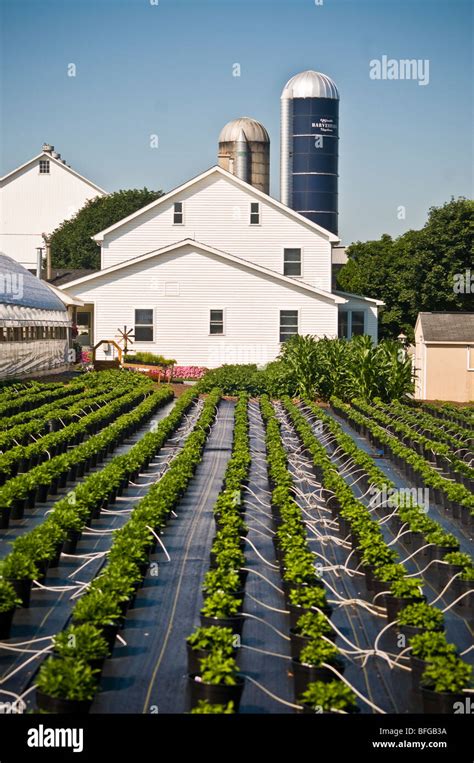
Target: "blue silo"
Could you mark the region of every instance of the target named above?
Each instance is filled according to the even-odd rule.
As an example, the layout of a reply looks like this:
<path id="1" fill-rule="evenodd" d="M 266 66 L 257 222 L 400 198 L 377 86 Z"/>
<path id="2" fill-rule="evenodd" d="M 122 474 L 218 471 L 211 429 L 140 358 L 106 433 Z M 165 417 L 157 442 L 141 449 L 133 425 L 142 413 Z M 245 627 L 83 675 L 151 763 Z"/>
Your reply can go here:
<path id="1" fill-rule="evenodd" d="M 281 97 L 281 153 L 280 198 L 283 203 L 336 235 L 338 231 L 338 143 L 339 95 L 335 83 L 326 75 L 310 70 L 294 75 L 284 87 Z"/>

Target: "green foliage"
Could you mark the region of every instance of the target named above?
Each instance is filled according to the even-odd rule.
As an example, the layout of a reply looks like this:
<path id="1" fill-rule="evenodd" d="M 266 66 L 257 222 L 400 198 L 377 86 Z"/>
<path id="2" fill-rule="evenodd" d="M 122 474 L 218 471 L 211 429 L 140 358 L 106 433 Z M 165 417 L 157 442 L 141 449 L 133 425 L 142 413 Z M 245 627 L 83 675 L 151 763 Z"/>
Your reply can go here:
<path id="1" fill-rule="evenodd" d="M 213 704 L 206 700 L 199 700 L 197 705 L 195 708 L 191 709 L 190 714 L 234 714 L 234 704 L 231 700 L 227 705 L 219 704 Z"/>
<path id="2" fill-rule="evenodd" d="M 443 613 L 439 610 L 424 602 L 409 604 L 401 610 L 397 618 L 400 625 L 422 628 L 425 630 L 432 631 L 442 628 L 444 621 Z"/>
<path id="3" fill-rule="evenodd" d="M 446 641 L 446 637 L 443 632 L 435 631 L 428 631 L 418 634 L 409 639 L 409 644 L 411 647 L 411 655 L 425 661 L 430 661 L 434 657 L 451 654 L 456 655 L 456 647 Z"/>
<path id="4" fill-rule="evenodd" d="M 13 551 L 5 557 L 4 561 L 0 563 L 0 572 L 2 577 L 8 580 L 33 580 L 37 578 L 39 574 L 37 567 L 28 555 L 17 551 Z"/>
<path id="5" fill-rule="evenodd" d="M 435 657 L 430 661 L 422 675 L 421 684 L 425 687 L 436 692 L 447 692 L 449 693 L 460 692 L 469 687 L 472 673 L 472 666 L 451 654 L 446 655 Z"/>
<path id="6" fill-rule="evenodd" d="M 119 221 L 162 196 L 163 191 L 151 191 L 144 188 L 140 189 L 121 190 L 102 197 L 97 197 L 88 201 L 73 218 L 64 221 L 53 233 L 51 239 L 51 249 L 53 268 L 85 268 L 100 269 L 100 249 L 91 237 Z"/>
<path id="7" fill-rule="evenodd" d="M 233 657 L 227 657 L 218 652 L 213 652 L 200 661 L 200 675 L 203 683 L 213 685 L 225 685 L 229 686 L 237 684 L 237 663 Z"/>
<path id="8" fill-rule="evenodd" d="M 454 276 L 472 268 L 472 241 L 474 201 L 458 197 L 439 207 L 431 207 L 426 225 L 420 230 L 411 230 L 394 240 L 386 234 L 376 241 L 358 242 L 350 246 L 347 251 L 349 261 L 341 270 L 338 276 L 338 287 L 346 291 L 381 299 L 386 303 L 381 313 L 380 328 L 382 337 L 395 337 L 402 331 L 412 339 L 417 315 L 419 311 L 474 311 L 474 295 L 465 290 L 465 294 L 456 292 L 454 288 Z"/>
<path id="9" fill-rule="evenodd" d="M 314 639 L 300 651 L 300 661 L 302 664 L 309 665 L 316 667 L 321 667 L 323 663 L 335 665 L 340 664 L 339 652 L 336 646 L 331 642 L 320 639 Z"/>
<path id="10" fill-rule="evenodd" d="M 224 655 L 231 656 L 235 647 L 235 636 L 231 628 L 225 628 L 217 626 L 211 626 L 207 627 L 199 627 L 186 639 L 192 649 L 199 650 L 206 650 L 219 651 Z"/>
<path id="11" fill-rule="evenodd" d="M 391 591 L 392 595 L 398 598 L 408 599 L 409 598 L 422 599 L 423 595 L 420 590 L 423 582 L 420 578 L 402 578 L 394 581 L 391 586 Z"/>
<path id="12" fill-rule="evenodd" d="M 172 359 L 168 359 L 161 355 L 158 355 L 151 352 L 136 352 L 132 354 L 124 356 L 124 362 L 166 367 L 176 364 L 176 360 Z"/>
<path id="13" fill-rule="evenodd" d="M 239 574 L 236 570 L 225 568 L 220 568 L 211 569 L 206 573 L 203 586 L 203 591 L 208 595 L 215 593 L 217 591 L 222 591 L 228 593 L 234 593 L 241 590 L 242 587 Z"/>
<path id="14" fill-rule="evenodd" d="M 306 691 L 302 694 L 299 700 L 302 703 L 321 713 L 335 711 L 339 711 L 352 712 L 357 706 L 355 693 L 345 684 L 341 681 L 337 680 L 327 682 L 317 681 L 308 684 Z"/>
<path id="15" fill-rule="evenodd" d="M 103 593 L 99 590 L 95 589 L 91 589 L 78 600 L 73 610 L 72 619 L 76 623 L 88 622 L 98 627 L 102 627 L 108 625 L 118 624 L 121 614 L 119 605 L 115 597 L 109 593 Z"/>
<path id="16" fill-rule="evenodd" d="M 97 687 L 96 672 L 84 660 L 73 658 L 51 658 L 45 661 L 41 667 L 36 681 L 37 687 L 42 693 L 51 697 L 79 701 L 93 700 Z"/>
<path id="17" fill-rule="evenodd" d="M 327 619 L 324 615 L 318 612 L 307 612 L 300 616 L 297 622 L 295 630 L 301 636 L 315 639 L 322 635 L 329 636 L 332 632 L 332 628 Z"/>
<path id="18" fill-rule="evenodd" d="M 9 611 L 13 609 L 21 604 L 21 599 L 17 595 L 12 585 L 6 580 L 0 578 L 0 612 L 4 612 Z"/>
<path id="19" fill-rule="evenodd" d="M 242 600 L 236 598 L 220 590 L 217 590 L 205 599 L 201 612 L 205 616 L 215 618 L 226 618 L 237 615 L 242 604 Z"/>
<path id="20" fill-rule="evenodd" d="M 220 388 L 225 394 L 234 395 L 241 391 L 247 392 L 252 395 L 258 395 L 265 391 L 263 385 L 262 377 L 255 364 L 249 364 L 235 365 L 227 364 L 218 368 L 208 371 L 199 383 L 199 390 L 203 392 L 207 392 L 216 387 Z"/>
<path id="21" fill-rule="evenodd" d="M 292 606 L 298 606 L 307 609 L 316 608 L 321 609 L 327 607 L 327 602 L 324 588 L 317 586 L 310 586 L 306 587 L 301 587 L 290 590 L 289 601 Z"/>
<path id="22" fill-rule="evenodd" d="M 64 657 L 69 657 L 86 661 L 104 658 L 109 655 L 109 648 L 107 643 L 100 630 L 90 623 L 85 623 L 81 625 L 72 625 L 58 634 L 53 639 L 53 643 L 54 651 Z"/>

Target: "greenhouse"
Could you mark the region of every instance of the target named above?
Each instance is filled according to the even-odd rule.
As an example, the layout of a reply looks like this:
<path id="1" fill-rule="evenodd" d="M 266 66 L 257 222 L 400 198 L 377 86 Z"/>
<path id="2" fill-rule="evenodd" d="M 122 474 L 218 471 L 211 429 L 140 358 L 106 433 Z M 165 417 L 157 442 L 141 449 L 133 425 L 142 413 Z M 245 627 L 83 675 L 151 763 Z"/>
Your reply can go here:
<path id="1" fill-rule="evenodd" d="M 67 368 L 70 337 L 71 321 L 65 304 L 49 287 L 46 283 L 33 276 L 28 270 L 5 255 L 0 255 L 0 378 L 13 377 L 63 370 Z"/>

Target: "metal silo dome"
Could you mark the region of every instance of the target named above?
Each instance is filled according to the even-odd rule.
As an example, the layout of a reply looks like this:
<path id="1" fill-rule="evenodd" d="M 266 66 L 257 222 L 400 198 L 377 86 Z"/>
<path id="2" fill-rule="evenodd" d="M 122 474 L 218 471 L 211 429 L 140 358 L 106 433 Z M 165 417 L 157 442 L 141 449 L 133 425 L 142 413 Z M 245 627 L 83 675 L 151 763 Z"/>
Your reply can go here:
<path id="1" fill-rule="evenodd" d="M 248 142 L 261 142 L 265 143 L 270 141 L 268 133 L 264 126 L 258 121 L 248 117 L 242 117 L 228 122 L 223 128 L 219 136 L 219 143 L 239 141 L 242 130 Z"/>
<path id="2" fill-rule="evenodd" d="M 281 99 L 306 98 L 329 98 L 339 100 L 339 94 L 336 85 L 332 79 L 325 74 L 311 70 L 307 70 L 296 75 L 290 78 L 283 89 Z"/>
<path id="3" fill-rule="evenodd" d="M 270 139 L 267 131 L 261 123 L 249 117 L 243 117 L 228 122 L 221 131 L 219 138 L 219 147 L 218 160 L 219 166 L 262 191 L 269 194 Z"/>

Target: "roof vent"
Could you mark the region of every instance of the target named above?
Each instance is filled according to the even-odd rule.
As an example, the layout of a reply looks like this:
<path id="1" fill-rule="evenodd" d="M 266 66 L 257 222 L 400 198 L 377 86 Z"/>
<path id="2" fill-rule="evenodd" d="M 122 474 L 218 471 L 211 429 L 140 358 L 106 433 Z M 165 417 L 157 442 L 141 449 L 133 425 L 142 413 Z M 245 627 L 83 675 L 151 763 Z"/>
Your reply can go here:
<path id="1" fill-rule="evenodd" d="M 58 160 L 62 159 L 61 158 L 61 154 L 55 151 L 52 151 L 51 154 L 52 157 Z"/>
<path id="2" fill-rule="evenodd" d="M 54 150 L 54 146 L 50 144 L 44 143 L 42 147 L 42 152 L 47 153 L 52 153 Z"/>

